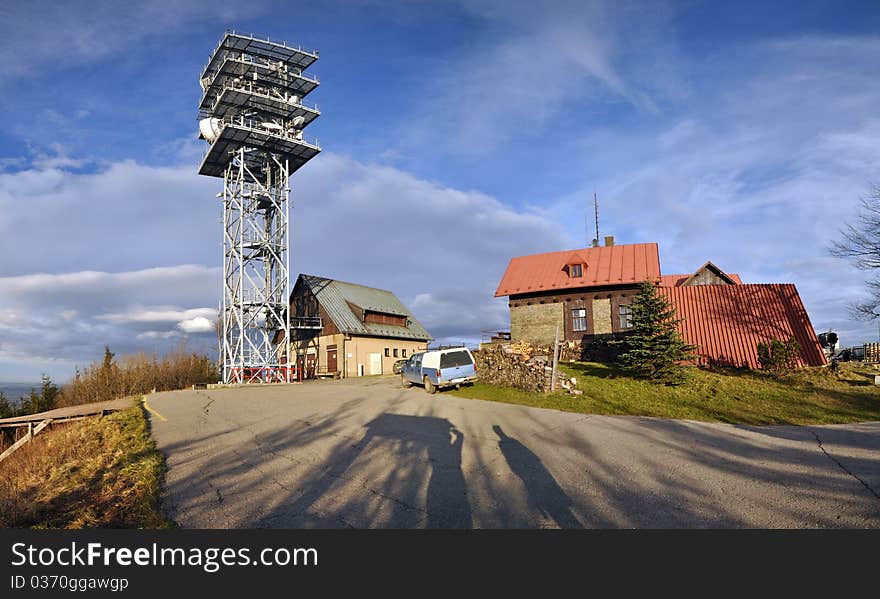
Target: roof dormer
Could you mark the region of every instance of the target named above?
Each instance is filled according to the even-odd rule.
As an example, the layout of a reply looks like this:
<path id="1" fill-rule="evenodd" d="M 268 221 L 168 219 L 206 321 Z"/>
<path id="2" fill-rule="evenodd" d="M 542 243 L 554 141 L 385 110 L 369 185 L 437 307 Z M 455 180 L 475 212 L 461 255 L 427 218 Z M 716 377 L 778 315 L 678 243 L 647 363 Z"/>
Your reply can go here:
<path id="1" fill-rule="evenodd" d="M 563 269 L 571 279 L 582 278 L 587 268 L 587 264 L 583 256 L 576 252 L 572 252 L 566 259 L 566 263 Z"/>

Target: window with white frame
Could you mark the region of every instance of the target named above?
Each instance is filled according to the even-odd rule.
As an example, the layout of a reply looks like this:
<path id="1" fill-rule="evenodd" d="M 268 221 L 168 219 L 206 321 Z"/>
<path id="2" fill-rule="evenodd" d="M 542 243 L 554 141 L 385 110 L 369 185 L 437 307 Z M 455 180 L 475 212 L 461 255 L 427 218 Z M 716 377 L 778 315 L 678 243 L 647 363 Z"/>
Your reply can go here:
<path id="1" fill-rule="evenodd" d="M 581 308 L 577 309 L 572 309 L 572 331 L 577 332 L 582 332 L 587 330 L 587 324 L 586 309 Z"/>
<path id="2" fill-rule="evenodd" d="M 620 329 L 622 330 L 632 328 L 632 310 L 631 306 L 627 305 L 620 305 L 619 309 Z"/>

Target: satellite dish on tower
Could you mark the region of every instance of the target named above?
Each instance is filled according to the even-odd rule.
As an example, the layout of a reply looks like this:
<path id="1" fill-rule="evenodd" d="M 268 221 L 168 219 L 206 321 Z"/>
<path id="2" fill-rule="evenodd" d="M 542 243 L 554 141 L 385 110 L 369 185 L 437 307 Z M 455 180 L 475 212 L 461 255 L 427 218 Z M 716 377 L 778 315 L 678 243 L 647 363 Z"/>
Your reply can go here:
<path id="1" fill-rule="evenodd" d="M 317 109 L 301 104 L 301 100 L 318 86 L 317 78 L 301 72 L 319 58 L 317 53 L 278 42 L 226 32 L 199 77 L 203 94 L 199 104 L 199 136 L 210 144 L 197 172 L 224 180 L 223 197 L 223 290 L 218 328 L 221 380 L 226 383 L 287 382 L 300 375 L 292 352 L 299 351 L 288 341 L 295 327 L 290 308 L 290 176 L 321 151 L 319 145 L 302 141 L 302 129 L 319 115 Z"/>
<path id="2" fill-rule="evenodd" d="M 212 117 L 200 120 L 199 127 L 200 137 L 212 144 L 219 134 L 222 128 L 221 120 L 217 118 Z"/>

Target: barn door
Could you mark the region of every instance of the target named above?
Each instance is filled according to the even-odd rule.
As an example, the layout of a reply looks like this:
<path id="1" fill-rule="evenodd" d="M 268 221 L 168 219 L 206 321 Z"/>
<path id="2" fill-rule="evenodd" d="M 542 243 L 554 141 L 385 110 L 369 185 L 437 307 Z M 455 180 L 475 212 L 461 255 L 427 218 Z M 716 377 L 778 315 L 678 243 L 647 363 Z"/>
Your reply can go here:
<path id="1" fill-rule="evenodd" d="M 382 374 L 382 355 L 379 353 L 370 353 L 370 375 L 378 375 Z"/>

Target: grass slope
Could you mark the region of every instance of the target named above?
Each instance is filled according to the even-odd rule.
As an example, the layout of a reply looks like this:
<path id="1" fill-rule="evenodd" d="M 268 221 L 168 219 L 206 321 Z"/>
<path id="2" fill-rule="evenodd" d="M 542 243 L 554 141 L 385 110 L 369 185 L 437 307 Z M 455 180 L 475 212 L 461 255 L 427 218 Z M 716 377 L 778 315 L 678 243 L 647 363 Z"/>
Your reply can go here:
<path id="1" fill-rule="evenodd" d="M 612 365 L 593 363 L 562 363 L 559 368 L 577 379 L 577 388 L 585 393 L 579 397 L 565 393 L 539 394 L 481 384 L 448 392 L 459 396 L 574 412 L 613 415 L 634 415 L 760 425 L 781 424 L 825 424 L 880 420 L 880 390 L 873 385 L 874 371 L 868 366 L 846 363 L 836 373 L 826 369 L 805 369 L 779 378 L 761 372 L 716 371 L 693 368 L 686 383 L 676 386 L 666 386 L 627 377 Z"/>
<path id="2" fill-rule="evenodd" d="M 114 414 L 73 423 L 54 430 L 45 432 L 0 464 L 0 527 L 62 528 L 167 528 L 173 525 L 159 510 L 160 481 L 164 471 L 164 459 L 152 440 L 142 408 L 137 406 Z"/>

